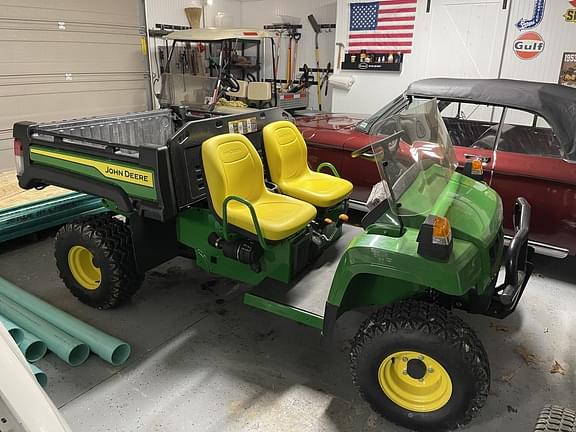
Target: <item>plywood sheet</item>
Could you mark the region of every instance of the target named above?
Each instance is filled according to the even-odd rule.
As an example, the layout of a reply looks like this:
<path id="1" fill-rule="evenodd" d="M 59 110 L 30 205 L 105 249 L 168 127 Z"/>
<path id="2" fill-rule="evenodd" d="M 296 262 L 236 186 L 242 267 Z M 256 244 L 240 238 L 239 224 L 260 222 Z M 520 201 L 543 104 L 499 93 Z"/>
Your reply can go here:
<path id="1" fill-rule="evenodd" d="M 0 173 L 0 210 L 8 208 L 32 203 L 38 201 L 70 193 L 69 190 L 53 186 L 49 186 L 41 190 L 24 190 L 19 187 L 15 171 L 5 171 Z"/>

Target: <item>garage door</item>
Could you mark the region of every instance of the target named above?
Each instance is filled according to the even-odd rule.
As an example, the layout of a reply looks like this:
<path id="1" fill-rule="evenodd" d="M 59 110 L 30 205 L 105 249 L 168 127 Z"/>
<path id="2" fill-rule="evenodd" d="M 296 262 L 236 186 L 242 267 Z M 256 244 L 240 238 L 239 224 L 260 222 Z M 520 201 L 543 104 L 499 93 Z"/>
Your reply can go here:
<path id="1" fill-rule="evenodd" d="M 147 109 L 149 105 L 148 70 L 147 55 L 141 43 L 145 20 L 142 0 L 0 0 L 0 171 L 12 168 L 12 126 L 15 121 L 27 120 L 34 121 L 60 120 L 109 113 L 120 113 Z"/>

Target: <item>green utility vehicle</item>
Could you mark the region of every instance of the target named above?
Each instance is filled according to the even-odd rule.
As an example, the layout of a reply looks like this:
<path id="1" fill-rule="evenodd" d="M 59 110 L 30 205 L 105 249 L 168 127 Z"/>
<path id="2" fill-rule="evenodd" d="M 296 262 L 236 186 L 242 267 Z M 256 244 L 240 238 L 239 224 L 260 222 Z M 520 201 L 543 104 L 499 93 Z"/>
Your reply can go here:
<path id="1" fill-rule="evenodd" d="M 304 138 L 281 110 L 273 109 L 194 120 L 176 129 L 170 110 L 49 124 L 17 123 L 14 130 L 19 182 L 23 189 L 56 185 L 102 197 L 111 211 L 107 215 L 88 218 L 65 225 L 56 236 L 56 256 L 59 272 L 69 290 L 84 303 L 103 309 L 116 306 L 136 292 L 146 271 L 178 255 L 193 258 L 201 269 L 249 284 L 244 303 L 321 330 L 325 337 L 333 331 L 337 318 L 353 309 L 374 307 L 378 310 L 364 322 L 353 341 L 350 356 L 353 381 L 374 410 L 394 422 L 415 429 L 450 429 L 467 423 L 483 405 L 489 393 L 490 373 L 486 352 L 471 328 L 450 311 L 455 308 L 503 319 L 515 310 L 532 271 L 527 243 L 530 209 L 525 199 L 517 198 L 516 233 L 506 252 L 503 244 L 501 199 L 489 186 L 456 172 L 452 144 L 434 100 L 389 118 L 390 133 L 353 155 L 375 160 L 383 180 L 374 188 L 371 209 L 359 227 L 346 224 L 347 198 L 353 186 L 328 165 L 332 175 L 310 171 Z M 497 282 L 502 265 L 503 282 Z"/>

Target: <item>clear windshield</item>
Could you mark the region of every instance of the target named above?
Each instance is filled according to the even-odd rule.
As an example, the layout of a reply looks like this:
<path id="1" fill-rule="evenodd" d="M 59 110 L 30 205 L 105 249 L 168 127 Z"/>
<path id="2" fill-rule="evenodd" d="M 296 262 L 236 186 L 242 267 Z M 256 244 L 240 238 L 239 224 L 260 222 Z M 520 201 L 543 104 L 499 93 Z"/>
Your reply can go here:
<path id="1" fill-rule="evenodd" d="M 456 158 L 450 137 L 437 106 L 437 100 L 432 100 L 416 105 L 412 105 L 399 113 L 387 118 L 383 123 L 382 131 L 386 138 L 372 144 L 373 157 L 377 165 L 382 181 L 374 187 L 368 201 L 368 207 L 373 208 L 380 202 L 388 200 L 390 207 L 393 217 L 406 218 L 431 214 L 436 206 L 440 196 L 445 190 L 457 165 Z"/>

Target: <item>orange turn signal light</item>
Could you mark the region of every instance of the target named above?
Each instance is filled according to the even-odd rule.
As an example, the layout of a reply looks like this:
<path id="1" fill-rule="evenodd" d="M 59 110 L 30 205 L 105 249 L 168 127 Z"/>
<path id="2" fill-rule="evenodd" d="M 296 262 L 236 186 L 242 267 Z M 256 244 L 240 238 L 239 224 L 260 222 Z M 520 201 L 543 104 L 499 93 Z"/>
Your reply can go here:
<path id="1" fill-rule="evenodd" d="M 447 218 L 443 216 L 429 215 L 422 224 L 417 238 L 418 246 L 418 254 L 427 258 L 445 261 L 449 259 L 451 254 L 453 245 L 451 227 Z"/>
<path id="2" fill-rule="evenodd" d="M 481 160 L 479 159 L 474 159 L 471 164 L 471 174 L 474 175 L 482 175 L 483 173 L 483 165 Z"/>
<path id="3" fill-rule="evenodd" d="M 432 233 L 432 243 L 435 244 L 445 245 L 449 244 L 452 238 L 451 229 L 450 223 L 447 218 L 439 216 L 434 216 L 433 228 Z"/>

